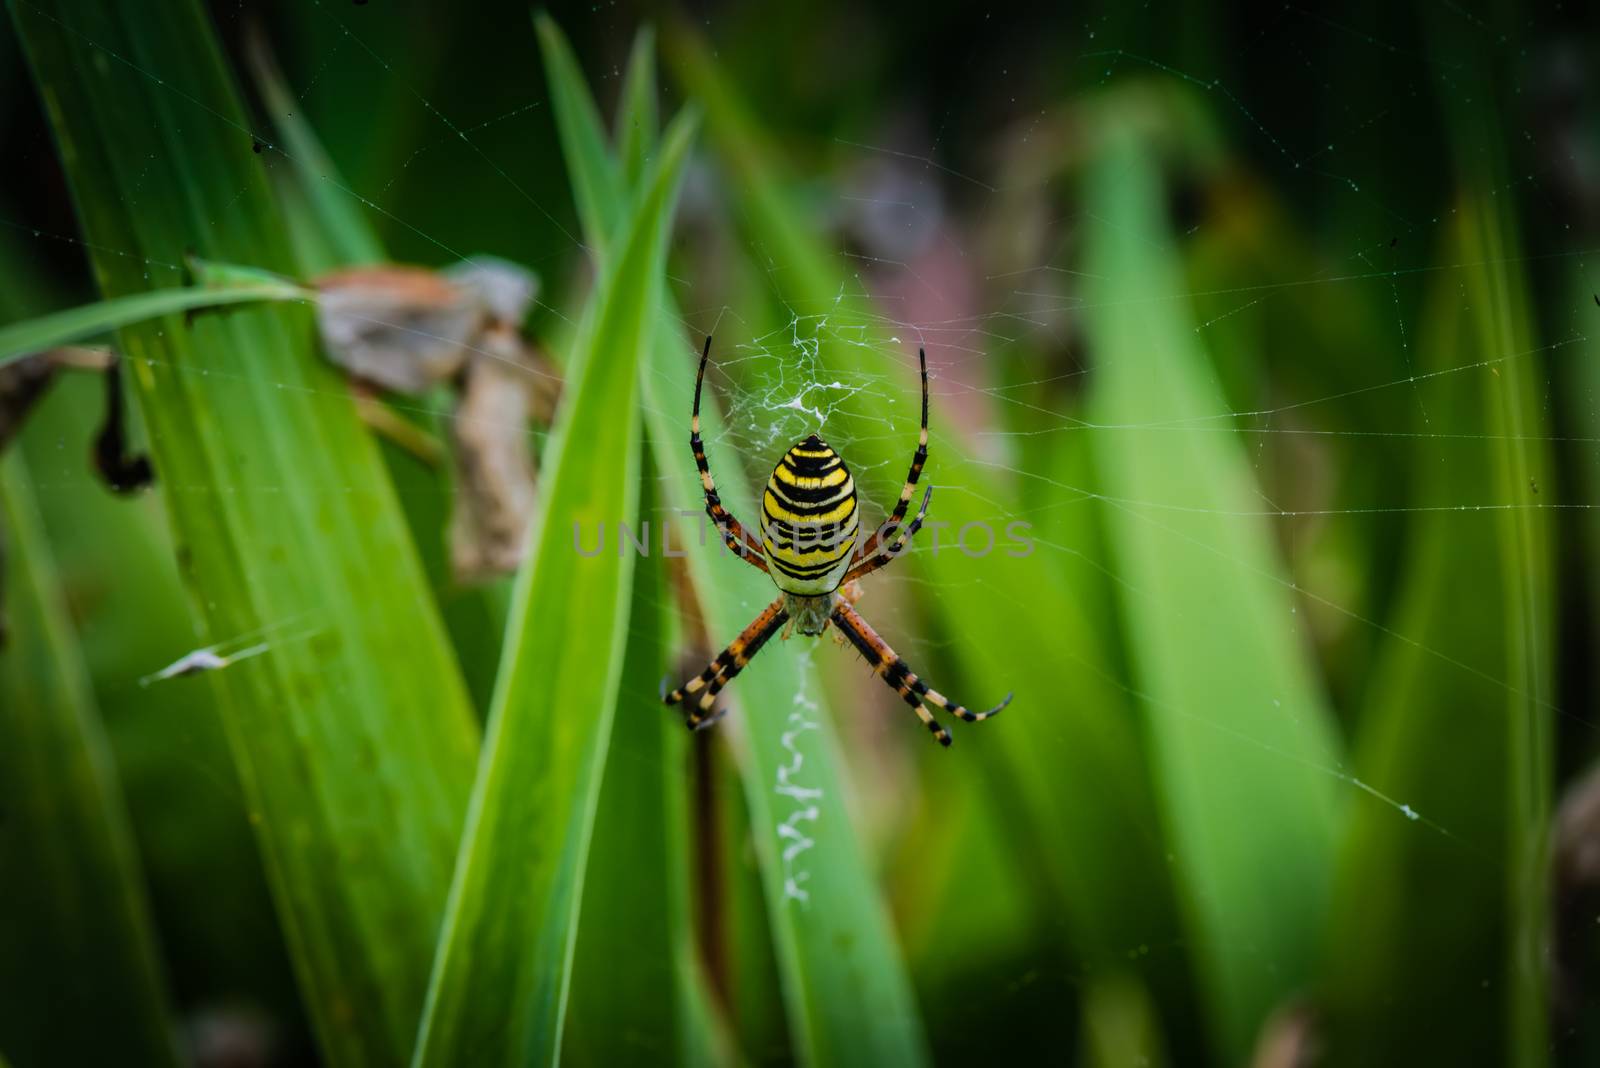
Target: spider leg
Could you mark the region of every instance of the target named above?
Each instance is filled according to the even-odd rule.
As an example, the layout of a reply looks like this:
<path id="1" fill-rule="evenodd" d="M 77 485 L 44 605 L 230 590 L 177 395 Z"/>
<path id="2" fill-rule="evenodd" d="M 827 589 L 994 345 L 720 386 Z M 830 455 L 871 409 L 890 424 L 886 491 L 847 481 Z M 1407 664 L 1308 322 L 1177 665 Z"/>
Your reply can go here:
<path id="1" fill-rule="evenodd" d="M 690 443 L 703 488 L 707 513 L 729 549 L 747 562 L 765 572 L 769 570 L 764 554 L 755 545 L 745 528 L 722 504 L 711 473 L 700 433 L 700 408 L 703 380 L 709 356 L 711 337 L 707 335 L 697 375 L 693 407 Z"/>
<path id="2" fill-rule="evenodd" d="M 917 714 L 942 745 L 949 746 L 952 740 L 947 730 L 937 723 L 922 702 L 930 702 L 968 722 L 979 722 L 996 714 L 1011 702 L 1010 694 L 996 707 L 977 713 L 949 700 L 925 684 L 847 602 L 837 601 L 831 617 L 841 631 L 872 665 L 875 673 L 881 676 Z"/>
<path id="3" fill-rule="evenodd" d="M 717 694 L 739 673 L 788 618 L 784 597 L 778 597 L 696 677 L 681 687 L 665 695 L 664 702 L 669 705 L 679 704 L 698 694 L 698 700 L 689 708 L 685 723 L 692 731 L 718 718 L 712 714 Z"/>
<path id="4" fill-rule="evenodd" d="M 898 534 L 927 457 L 929 436 L 928 431 L 929 399 L 925 350 L 919 347 L 919 361 L 921 380 L 921 421 L 918 444 L 899 498 L 889 518 L 862 543 L 858 555 L 860 562 L 878 556 L 884 530 L 894 529 Z M 906 538 L 898 537 L 895 551 Z"/>
<path id="5" fill-rule="evenodd" d="M 910 523 L 897 531 L 892 541 L 886 546 L 880 546 L 871 554 L 860 559 L 844 576 L 841 585 L 848 584 L 889 564 L 920 528 L 927 514 L 933 491 L 931 485 L 925 492 L 917 513 Z"/>

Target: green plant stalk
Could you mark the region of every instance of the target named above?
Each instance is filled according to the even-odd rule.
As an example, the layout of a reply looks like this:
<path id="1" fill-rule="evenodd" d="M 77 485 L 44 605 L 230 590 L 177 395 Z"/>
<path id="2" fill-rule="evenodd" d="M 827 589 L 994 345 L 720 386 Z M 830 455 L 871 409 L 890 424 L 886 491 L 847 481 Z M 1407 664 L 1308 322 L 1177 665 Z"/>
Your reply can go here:
<path id="1" fill-rule="evenodd" d="M 122 1061 L 156 1065 L 177 1065 L 171 1019 L 142 881 L 118 784 L 61 592 L 22 456 L 14 452 L 0 460 L 0 538 L 9 639 L 0 646 L 0 859 L 0 911 L 6 918 L 0 933 L 0 1044 L 21 1068 L 54 1064 Z"/>
<path id="2" fill-rule="evenodd" d="M 1327 902 L 1338 817 L 1339 752 L 1303 637 L 1294 630 L 1295 610 L 1266 522 L 1248 515 L 1255 507 L 1251 470 L 1235 439 L 1183 424 L 1225 410 L 1183 304 L 1128 305 L 1129 295 L 1182 293 L 1182 275 L 1165 219 L 1158 164 L 1132 124 L 1108 100 L 1100 124 L 1104 146 L 1085 176 L 1087 327 L 1097 360 L 1092 422 L 1117 427 L 1159 424 L 1163 431 L 1136 438 L 1126 433 L 1094 443 L 1115 558 L 1127 582 L 1118 588 L 1135 682 L 1150 732 L 1157 785 L 1200 988 L 1208 1001 L 1216 1052 L 1227 1063 L 1247 1055 L 1268 1012 L 1307 981 Z"/>
<path id="3" fill-rule="evenodd" d="M 623 663 L 634 556 L 629 552 L 603 552 L 592 558 L 576 558 L 575 536 L 637 522 L 638 376 L 660 301 L 667 229 L 694 127 L 692 115 L 675 121 L 641 195 L 629 213 L 595 299 L 595 312 L 569 367 L 568 390 L 546 458 L 537 524 L 518 580 L 483 756 L 413 1064 L 544 1064 L 558 1059 L 588 849 Z M 599 616 L 602 626 L 571 626 L 564 611 L 580 605 Z"/>
<path id="4" fill-rule="evenodd" d="M 813 683 L 806 682 L 804 664 L 775 650 L 754 660 L 738 679 L 740 708 L 721 729 L 732 728 L 741 764 L 790 1023 L 800 1057 L 808 1063 L 916 1064 L 926 1057 L 916 1008 L 878 891 L 849 823 L 833 732 Z M 540 32 L 565 154 L 587 241 L 605 255 L 607 224 L 618 209 L 616 164 L 609 158 L 598 114 L 571 53 L 552 22 L 540 20 Z M 685 442 L 683 417 L 692 389 L 695 353 L 684 341 L 675 309 L 662 311 L 643 382 L 647 440 L 662 471 L 666 498 L 672 507 L 698 515 L 703 502 L 699 481 Z M 730 640 L 774 594 L 770 587 L 715 540 L 690 534 L 681 541 L 713 640 Z M 727 472 L 718 488 L 731 510 L 751 516 L 754 498 L 735 473 L 741 466 L 710 427 L 706 447 L 713 470 Z M 796 803 L 774 793 L 780 767 L 791 767 L 797 758 L 784 742 L 790 731 L 805 772 L 806 799 Z M 814 818 L 800 822 L 810 846 L 794 855 L 804 861 L 798 870 L 782 855 L 794 842 L 779 838 L 779 824 L 814 809 Z M 814 705 L 800 730 L 788 718 L 804 701 Z M 794 869 L 805 872 L 803 899 L 788 881 Z M 760 694 L 781 695 L 773 707 L 761 709 Z"/>
<path id="5" fill-rule="evenodd" d="M 479 745 L 469 702 L 386 475 L 338 374 L 311 353 L 312 325 L 303 310 L 251 309 L 184 322 L 176 316 L 119 332 L 168 501 L 187 587 L 210 642 L 266 642 L 267 651 L 214 673 L 222 713 L 302 992 L 326 1061 L 331 1065 L 394 1064 L 410 1051 Z M 293 268 L 264 172 L 209 25 L 197 4 L 180 0 L 127 19 L 111 0 L 82 3 L 59 17 L 22 0 L 10 5 L 61 151 L 100 289 L 110 298 L 148 290 L 146 264 L 177 263 L 189 247 L 205 257 L 283 273 Z"/>

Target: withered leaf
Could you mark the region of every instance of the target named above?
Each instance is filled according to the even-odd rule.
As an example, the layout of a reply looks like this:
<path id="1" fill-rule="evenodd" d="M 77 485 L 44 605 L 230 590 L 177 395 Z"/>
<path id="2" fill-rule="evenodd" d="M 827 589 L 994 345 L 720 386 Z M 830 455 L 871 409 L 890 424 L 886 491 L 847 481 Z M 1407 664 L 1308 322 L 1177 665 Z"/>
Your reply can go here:
<path id="1" fill-rule="evenodd" d="M 45 393 L 59 371 L 64 369 L 105 370 L 114 363 L 115 357 L 109 349 L 93 347 L 62 347 L 26 355 L 0 367 L 0 452 L 20 430 L 28 414 Z"/>
<path id="2" fill-rule="evenodd" d="M 442 271 L 396 266 L 355 268 L 319 278 L 319 322 L 327 356 L 363 384 L 414 396 L 447 381 L 460 392 L 450 421 L 456 492 L 449 534 L 453 573 L 458 581 L 471 582 L 514 572 L 522 559 L 534 505 L 535 474 L 528 432 L 530 418 L 546 425 L 553 414 L 562 381 L 550 364 L 524 341 L 519 329 L 538 293 L 537 277 L 522 267 L 493 257 L 479 256 Z M 380 418 L 385 409 L 375 401 L 364 408 L 364 418 L 379 431 L 393 434 L 395 420 Z M 402 442 L 420 456 L 427 450 Z"/>
<path id="3" fill-rule="evenodd" d="M 511 327 L 499 326 L 482 337 L 482 352 L 470 362 L 463 377 L 461 397 L 451 422 L 456 472 L 456 498 L 451 523 L 450 540 L 453 571 L 458 581 L 471 581 L 515 571 L 522 559 L 533 513 L 535 478 L 527 426 L 536 380 L 520 337 Z"/>
<path id="4" fill-rule="evenodd" d="M 322 276 L 313 283 L 319 292 L 318 321 L 326 357 L 356 377 L 390 391 L 416 395 L 458 374 L 478 346 L 482 334 L 493 322 L 519 326 L 537 294 L 537 277 L 525 269 L 494 257 L 479 256 L 443 271 L 396 265 L 345 269 Z"/>
<path id="5" fill-rule="evenodd" d="M 428 269 L 398 266 L 351 268 L 323 276 L 313 283 L 319 293 L 317 318 L 326 357 L 357 378 L 392 391 L 416 395 L 457 374 L 466 360 L 469 346 L 484 327 L 486 312 L 476 295 Z"/>
<path id="6" fill-rule="evenodd" d="M 539 285 L 538 276 L 520 265 L 493 256 L 477 255 L 442 272 L 450 281 L 473 295 L 494 321 L 515 328 L 521 326 L 538 293 Z"/>

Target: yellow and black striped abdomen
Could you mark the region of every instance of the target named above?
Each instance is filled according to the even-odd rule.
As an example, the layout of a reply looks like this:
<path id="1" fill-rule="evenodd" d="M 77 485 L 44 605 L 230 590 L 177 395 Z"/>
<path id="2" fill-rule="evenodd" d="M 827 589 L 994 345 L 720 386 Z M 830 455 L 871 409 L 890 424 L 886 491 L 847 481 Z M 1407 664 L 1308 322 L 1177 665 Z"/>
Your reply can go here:
<path id="1" fill-rule="evenodd" d="M 854 481 L 841 458 L 815 434 L 791 448 L 773 471 L 763 495 L 762 541 L 772 577 L 782 591 L 800 595 L 819 595 L 833 591 L 848 568 L 859 534 L 859 515 Z"/>

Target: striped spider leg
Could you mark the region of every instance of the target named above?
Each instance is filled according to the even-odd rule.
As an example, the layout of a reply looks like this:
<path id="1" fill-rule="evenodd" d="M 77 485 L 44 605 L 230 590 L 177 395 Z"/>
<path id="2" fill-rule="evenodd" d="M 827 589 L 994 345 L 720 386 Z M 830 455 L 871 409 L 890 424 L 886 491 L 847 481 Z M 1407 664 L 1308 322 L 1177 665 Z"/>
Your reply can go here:
<path id="1" fill-rule="evenodd" d="M 968 722 L 981 722 L 1005 708 L 1013 698 L 1010 693 L 995 707 L 977 714 L 948 699 L 922 681 L 854 609 L 853 598 L 839 598 L 834 604 L 831 619 L 843 636 L 868 660 L 874 671 L 909 704 L 941 745 L 950 746 L 953 737 L 936 721 L 925 705 L 930 703 Z M 927 487 L 912 522 L 904 525 L 904 518 L 926 461 L 929 441 L 928 422 L 929 409 L 928 380 L 925 351 L 919 348 L 922 401 L 919 440 L 903 488 L 888 520 L 864 543 L 855 563 L 842 579 L 844 587 L 891 563 L 920 528 L 929 510 L 933 488 Z"/>
<path id="2" fill-rule="evenodd" d="M 929 392 L 925 350 L 919 347 L 919 362 L 921 385 L 921 418 L 918 444 L 900 495 L 888 519 L 863 542 L 853 565 L 842 581 L 847 584 L 886 565 L 908 541 L 925 516 L 932 490 L 930 486 L 925 494 L 917 516 L 910 528 L 902 528 L 910 500 L 919 481 L 928 453 Z M 887 549 L 883 548 L 886 532 L 894 531 L 894 538 Z"/>
<path id="3" fill-rule="evenodd" d="M 742 670 L 761 648 L 783 625 L 788 618 L 785 597 L 778 597 L 754 621 L 695 678 L 664 696 L 665 703 L 672 705 L 683 703 L 686 699 L 704 691 L 686 715 L 686 724 L 692 731 L 714 723 L 722 713 L 712 714 L 717 694 Z"/>
<path id="4" fill-rule="evenodd" d="M 1009 694 L 995 707 L 976 713 L 949 699 L 923 682 L 856 611 L 843 599 L 835 601 L 831 619 L 845 636 L 870 663 L 874 672 L 885 680 L 914 711 L 940 744 L 947 747 L 953 743 L 949 731 L 938 723 L 925 705 L 930 703 L 966 722 L 980 722 L 994 716 L 1010 703 L 1013 695 Z"/>
<path id="5" fill-rule="evenodd" d="M 703 382 L 712 339 L 709 334 L 705 340 L 697 375 L 692 414 L 690 442 L 703 489 L 707 514 L 712 520 L 728 548 L 741 558 L 764 572 L 768 571 L 767 562 L 742 524 L 722 504 L 710 471 L 700 432 L 700 410 Z"/>
<path id="6" fill-rule="evenodd" d="M 788 617 L 783 598 L 779 598 L 760 615 L 694 680 L 662 696 L 666 704 L 673 705 L 702 690 L 706 690 L 698 704 L 685 718 L 691 731 L 708 725 L 721 717 L 711 714 L 717 693 L 738 673 Z M 704 493 L 706 511 L 728 548 L 742 559 L 764 572 L 768 571 L 767 562 L 742 524 L 722 503 L 711 474 L 700 431 L 700 411 L 704 377 L 712 338 L 709 334 L 705 340 L 697 373 L 692 413 L 690 443 Z"/>

